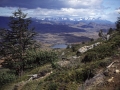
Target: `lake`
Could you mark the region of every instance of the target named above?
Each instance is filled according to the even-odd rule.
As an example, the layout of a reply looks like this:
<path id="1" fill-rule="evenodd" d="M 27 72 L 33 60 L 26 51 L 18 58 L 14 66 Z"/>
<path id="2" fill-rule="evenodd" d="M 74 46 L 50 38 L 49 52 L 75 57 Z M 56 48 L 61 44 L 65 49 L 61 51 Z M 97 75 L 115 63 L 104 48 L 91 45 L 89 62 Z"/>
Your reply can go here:
<path id="1" fill-rule="evenodd" d="M 65 44 L 56 44 L 52 46 L 53 49 L 62 48 L 60 49 L 64 48 L 62 49 L 67 48 L 67 45 Z"/>

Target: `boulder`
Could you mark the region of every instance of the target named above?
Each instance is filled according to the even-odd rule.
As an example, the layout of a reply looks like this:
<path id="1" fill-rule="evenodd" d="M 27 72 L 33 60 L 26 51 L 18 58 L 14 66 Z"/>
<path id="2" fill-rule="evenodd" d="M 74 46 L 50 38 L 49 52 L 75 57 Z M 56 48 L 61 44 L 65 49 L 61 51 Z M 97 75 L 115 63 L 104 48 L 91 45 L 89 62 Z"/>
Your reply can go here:
<path id="1" fill-rule="evenodd" d="M 116 69 L 115 72 L 115 73 L 119 74 L 117 73 L 120 73 L 120 70 Z"/>
<path id="2" fill-rule="evenodd" d="M 99 45 L 100 43 L 101 45 L 101 42 L 97 42 L 97 43 L 87 46 L 82 47 L 79 49 L 78 50 L 79 53 L 84 53 L 91 49 L 95 48 L 94 47 Z"/>
<path id="3" fill-rule="evenodd" d="M 112 77 L 106 81 L 110 82 L 108 83 L 114 82 L 113 78 L 114 80 L 114 77 Z"/>
<path id="4" fill-rule="evenodd" d="M 83 46 L 85 47 L 81 47 L 78 51 L 78 52 L 83 53 L 87 51 L 88 50 L 87 46 Z"/>

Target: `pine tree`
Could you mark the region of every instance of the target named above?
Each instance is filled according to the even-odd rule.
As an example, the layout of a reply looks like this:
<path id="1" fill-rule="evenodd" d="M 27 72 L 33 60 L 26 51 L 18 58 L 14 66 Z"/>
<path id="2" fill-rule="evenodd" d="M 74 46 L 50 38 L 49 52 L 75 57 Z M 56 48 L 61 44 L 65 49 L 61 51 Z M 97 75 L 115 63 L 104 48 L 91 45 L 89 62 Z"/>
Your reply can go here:
<path id="1" fill-rule="evenodd" d="M 103 35 L 103 30 L 100 30 L 98 34 L 99 37 L 102 37 Z"/>
<path id="2" fill-rule="evenodd" d="M 0 49 L 1 51 L 7 59 L 8 60 L 13 63 L 17 65 L 17 67 L 15 67 L 17 72 L 17 74 L 21 75 L 21 74 L 24 69 L 24 59 L 26 55 L 26 53 L 25 53 L 27 49 L 30 49 L 33 45 L 35 41 L 34 42 L 35 31 L 34 33 L 34 28 L 30 28 L 29 26 L 31 23 L 31 22 L 30 18 L 27 18 L 27 14 L 25 14 L 20 10 L 22 9 L 19 9 L 12 14 L 14 15 L 10 17 L 10 20 L 9 25 L 10 29 L 9 30 L 3 29 L 1 31 L 1 38 L 0 43 L 1 49 Z M 10 68 L 14 68 L 12 67 L 14 66 L 10 67 Z"/>
<path id="3" fill-rule="evenodd" d="M 114 30 L 111 28 L 109 29 L 107 34 L 112 34 Z"/>
<path id="4" fill-rule="evenodd" d="M 120 18 L 119 16 L 116 22 L 116 26 L 118 32 L 119 31 L 120 33 Z M 119 12 L 119 14 L 120 14 L 120 13 Z"/>

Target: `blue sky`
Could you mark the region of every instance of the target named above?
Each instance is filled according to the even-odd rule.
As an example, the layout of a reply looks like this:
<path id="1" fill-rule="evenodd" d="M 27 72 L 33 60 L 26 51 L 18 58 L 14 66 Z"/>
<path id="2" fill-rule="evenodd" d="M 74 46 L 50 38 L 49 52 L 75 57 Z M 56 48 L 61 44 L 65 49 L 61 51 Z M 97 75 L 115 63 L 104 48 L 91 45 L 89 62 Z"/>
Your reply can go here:
<path id="1" fill-rule="evenodd" d="M 114 22 L 120 14 L 118 14 L 120 11 L 120 0 L 0 0 L 0 16 L 11 16 L 13 12 L 19 8 L 19 7 L 26 13 L 28 13 L 28 16 L 31 17 L 38 18 L 55 17 L 62 17 L 79 18 L 99 18 L 109 20 Z"/>

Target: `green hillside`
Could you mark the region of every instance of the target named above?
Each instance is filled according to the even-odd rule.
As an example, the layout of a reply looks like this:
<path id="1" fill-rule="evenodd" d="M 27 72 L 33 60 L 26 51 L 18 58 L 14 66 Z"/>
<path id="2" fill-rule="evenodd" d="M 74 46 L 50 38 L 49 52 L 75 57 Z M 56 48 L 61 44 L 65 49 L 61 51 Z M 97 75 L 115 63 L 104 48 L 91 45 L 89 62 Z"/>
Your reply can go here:
<path id="1" fill-rule="evenodd" d="M 14 50 L 7 52 L 3 52 L 8 55 L 2 59 L 5 61 L 1 63 L 0 72 L 0 90 L 120 90 L 120 25 L 119 18 L 116 24 L 116 29 L 113 29 L 113 31 L 109 32 L 110 37 L 107 39 L 103 37 L 102 33 L 101 32 L 100 38 L 94 41 L 94 40 L 80 44 L 72 44 L 71 47 L 67 47 L 66 49 L 54 49 L 47 51 L 41 50 L 41 48 L 40 47 L 34 48 L 35 44 L 31 45 L 31 48 L 25 48 L 22 52 L 18 51 L 22 48 L 20 47 L 16 47 L 19 43 L 19 41 L 16 45 L 15 43 L 15 48 L 9 50 Z M 11 45 L 14 44 L 10 42 L 6 43 Z M 15 42 L 12 37 L 11 41 L 12 40 Z M 13 51 L 17 51 L 13 53 L 12 54 Z M 26 45 L 26 47 L 28 46 L 30 45 Z M 22 40 L 23 40 L 23 36 L 22 39 L 20 38 Z M 6 50 L 9 49 L 8 47 Z M 21 55 L 21 57 L 18 56 Z M 25 34 L 27 33 L 26 31 Z M 21 41 L 20 44 L 21 46 Z"/>

